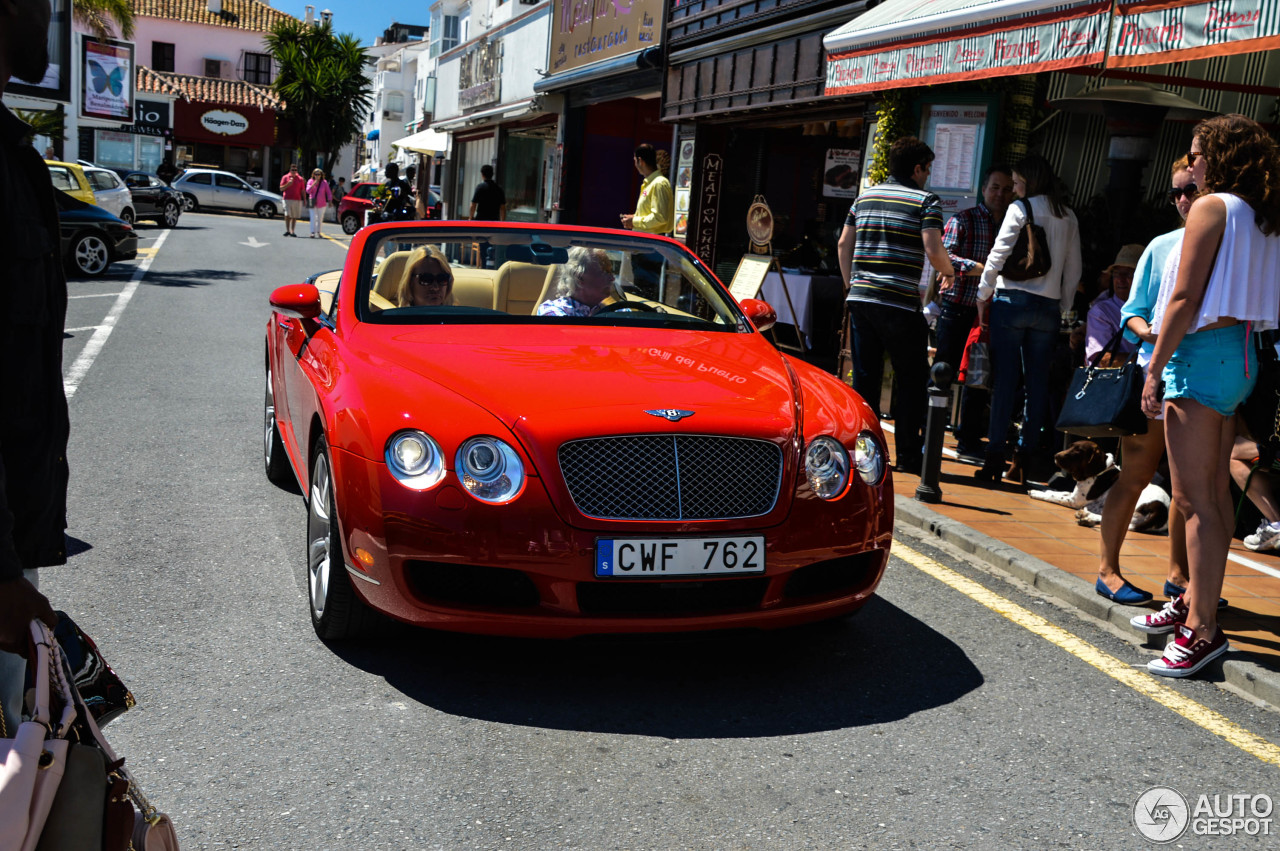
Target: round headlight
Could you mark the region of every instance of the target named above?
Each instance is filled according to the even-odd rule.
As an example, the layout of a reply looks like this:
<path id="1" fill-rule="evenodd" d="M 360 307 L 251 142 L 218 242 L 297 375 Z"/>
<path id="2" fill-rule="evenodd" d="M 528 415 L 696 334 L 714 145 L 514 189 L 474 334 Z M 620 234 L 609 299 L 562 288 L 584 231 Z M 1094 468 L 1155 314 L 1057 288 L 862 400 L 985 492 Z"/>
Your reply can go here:
<path id="1" fill-rule="evenodd" d="M 869 432 L 863 432 L 856 439 L 854 449 L 854 464 L 864 482 L 873 486 L 879 484 L 882 479 L 885 470 L 884 455 L 875 437 Z"/>
<path id="2" fill-rule="evenodd" d="M 505 503 L 518 496 L 523 486 L 524 478 L 523 465 L 514 449 L 499 439 L 487 436 L 478 436 L 470 439 L 463 443 L 456 456 L 456 472 L 465 489 L 476 498 L 488 503 Z"/>
<path id="3" fill-rule="evenodd" d="M 406 430 L 393 435 L 388 442 L 385 455 L 387 464 L 394 477 L 407 487 L 417 490 L 425 490 L 435 485 L 444 477 L 443 453 L 437 443 L 425 433 L 415 430 Z"/>
<path id="4" fill-rule="evenodd" d="M 813 491 L 820 497 L 828 500 L 836 498 L 843 493 L 847 485 L 850 464 L 848 454 L 840 442 L 829 436 L 819 436 L 810 443 L 805 454 L 805 468 L 807 477 Z"/>

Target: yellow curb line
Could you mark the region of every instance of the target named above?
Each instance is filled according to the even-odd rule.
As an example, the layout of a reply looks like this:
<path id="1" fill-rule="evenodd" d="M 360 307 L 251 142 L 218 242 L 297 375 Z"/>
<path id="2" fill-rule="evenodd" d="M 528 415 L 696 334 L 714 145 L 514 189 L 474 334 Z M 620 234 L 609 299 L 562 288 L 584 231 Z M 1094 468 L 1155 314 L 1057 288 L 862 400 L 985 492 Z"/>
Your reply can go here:
<path id="1" fill-rule="evenodd" d="M 1264 762 L 1280 766 L 1280 747 L 1239 726 L 1219 713 L 1162 684 L 1153 676 L 1102 651 L 1071 633 L 922 554 L 894 542 L 893 555 L 1091 665 L 1115 679 Z"/>

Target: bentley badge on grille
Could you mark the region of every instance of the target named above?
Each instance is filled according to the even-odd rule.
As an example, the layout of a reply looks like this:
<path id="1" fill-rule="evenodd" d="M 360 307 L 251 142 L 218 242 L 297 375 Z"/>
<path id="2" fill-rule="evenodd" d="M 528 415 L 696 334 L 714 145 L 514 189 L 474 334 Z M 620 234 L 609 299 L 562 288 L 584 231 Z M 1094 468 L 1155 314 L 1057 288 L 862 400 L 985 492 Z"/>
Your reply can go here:
<path id="1" fill-rule="evenodd" d="M 655 409 L 653 410 L 646 410 L 645 413 L 654 416 L 664 418 L 673 423 L 687 417 L 691 416 L 696 412 L 676 409 Z"/>

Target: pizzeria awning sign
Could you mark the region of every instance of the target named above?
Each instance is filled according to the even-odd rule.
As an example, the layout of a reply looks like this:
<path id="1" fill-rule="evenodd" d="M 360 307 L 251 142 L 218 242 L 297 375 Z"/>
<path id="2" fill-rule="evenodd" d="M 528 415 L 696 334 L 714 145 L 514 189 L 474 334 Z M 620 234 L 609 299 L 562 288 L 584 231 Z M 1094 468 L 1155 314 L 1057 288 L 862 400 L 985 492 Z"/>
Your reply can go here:
<path id="1" fill-rule="evenodd" d="M 1113 45 L 1107 64 L 1113 67 L 1129 67 L 1162 64 L 1236 53 L 1258 52 L 1280 48 L 1280 0 L 1220 0 L 1215 2 L 1129 4 L 1120 6 L 1113 29 Z"/>

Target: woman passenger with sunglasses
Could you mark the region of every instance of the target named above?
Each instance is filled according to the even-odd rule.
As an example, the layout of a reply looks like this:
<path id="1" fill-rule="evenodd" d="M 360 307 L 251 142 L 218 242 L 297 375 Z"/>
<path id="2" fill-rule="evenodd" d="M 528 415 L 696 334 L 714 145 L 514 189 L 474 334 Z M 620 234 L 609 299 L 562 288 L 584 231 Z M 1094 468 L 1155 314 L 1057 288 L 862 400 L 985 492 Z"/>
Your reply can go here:
<path id="1" fill-rule="evenodd" d="M 1175 502 L 1185 516 L 1190 578 L 1185 593 L 1172 601 L 1158 614 L 1132 620 L 1133 625 L 1149 633 L 1175 633 L 1160 659 L 1147 663 L 1150 673 L 1173 677 L 1190 677 L 1229 648 L 1216 619 L 1233 522 L 1229 485 L 1229 460 L 1235 437 L 1234 413 L 1257 381 L 1258 366 L 1251 332 L 1276 328 L 1280 314 L 1280 148 L 1261 126 L 1243 115 L 1223 115 L 1197 124 L 1188 156 L 1199 192 L 1189 211 L 1180 252 L 1170 253 L 1151 325 L 1157 335 L 1142 396 L 1143 410 L 1152 418 L 1163 411 Z"/>
<path id="2" fill-rule="evenodd" d="M 406 263 L 405 270 L 397 291 L 397 305 L 401 307 L 416 306 L 436 306 L 453 304 L 452 290 L 453 278 L 448 262 L 440 251 L 432 246 L 423 246 L 414 250 Z"/>
<path id="3" fill-rule="evenodd" d="M 1147 432 L 1121 438 L 1122 465 L 1119 476 L 1107 495 L 1100 524 L 1101 548 L 1096 592 L 1107 599 L 1127 605 L 1138 605 L 1150 601 L 1154 595 L 1135 586 L 1124 578 L 1120 565 L 1120 551 L 1141 492 L 1151 481 L 1165 450 L 1164 417 L 1149 418 Z M 1157 337 L 1150 326 L 1164 268 L 1169 254 L 1180 246 L 1184 230 L 1180 227 L 1153 239 L 1140 256 L 1120 319 L 1126 329 L 1126 340 L 1141 342 L 1137 363 L 1146 369 Z M 1170 508 L 1169 524 L 1170 556 L 1164 594 L 1171 598 L 1181 595 L 1188 584 L 1185 521 L 1175 502 Z M 1183 156 L 1173 163 L 1169 198 L 1184 221 L 1197 191 L 1187 157 Z"/>

